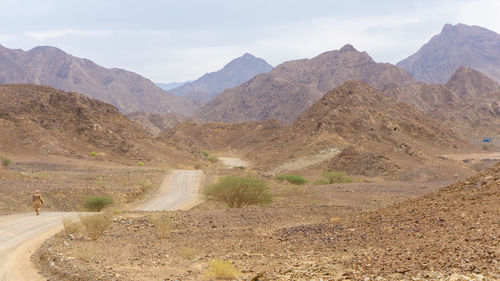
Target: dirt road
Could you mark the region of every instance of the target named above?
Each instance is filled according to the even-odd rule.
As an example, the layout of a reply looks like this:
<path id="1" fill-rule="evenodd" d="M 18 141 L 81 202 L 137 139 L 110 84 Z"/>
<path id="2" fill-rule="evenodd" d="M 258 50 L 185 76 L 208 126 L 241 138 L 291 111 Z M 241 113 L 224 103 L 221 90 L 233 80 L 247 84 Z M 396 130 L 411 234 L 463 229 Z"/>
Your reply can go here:
<path id="1" fill-rule="evenodd" d="M 77 213 L 47 212 L 43 212 L 37 217 L 34 213 L 11 215 L 0 217 L 0 281 L 46 280 L 38 275 L 30 260 L 30 256 L 42 242 L 62 229 L 62 217 L 77 216 Z"/>
<path id="2" fill-rule="evenodd" d="M 201 187 L 203 179 L 203 172 L 200 170 L 172 170 L 163 181 L 158 192 L 153 199 L 146 202 L 135 208 L 135 210 L 148 211 L 163 211 L 183 209 L 188 209 L 202 201 L 199 197 L 199 191 Z"/>
<path id="3" fill-rule="evenodd" d="M 446 159 L 451 159 L 461 161 L 470 161 L 474 160 L 481 161 L 500 161 L 500 152 L 492 152 L 490 153 L 482 153 L 462 154 L 461 154 L 439 155 L 439 157 Z"/>
<path id="4" fill-rule="evenodd" d="M 34 212 L 27 214 L 20 214 L 4 216 L 0 216 L 0 281 L 37 281 L 46 279 L 39 275 L 30 260 L 31 254 L 47 239 L 62 229 L 62 217 L 78 216 L 78 213 L 49 212 L 42 212 L 40 216 L 35 216 Z M 201 201 L 198 194 L 203 178 L 203 172 L 198 170 L 174 170 L 166 176 L 159 189 L 159 193 L 155 197 L 135 209 L 138 210 L 153 211 L 160 210 L 167 210 L 188 209 L 197 204 Z"/>

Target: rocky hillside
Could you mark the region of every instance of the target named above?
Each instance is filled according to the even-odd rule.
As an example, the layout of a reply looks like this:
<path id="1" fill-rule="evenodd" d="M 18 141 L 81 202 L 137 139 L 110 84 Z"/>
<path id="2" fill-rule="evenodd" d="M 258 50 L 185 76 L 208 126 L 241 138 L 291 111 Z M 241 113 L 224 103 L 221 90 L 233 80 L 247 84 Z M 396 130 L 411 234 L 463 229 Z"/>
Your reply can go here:
<path id="1" fill-rule="evenodd" d="M 443 28 L 440 34 L 436 35 L 427 43 L 420 48 L 417 52 L 396 65 L 407 70 L 418 80 L 430 83 L 443 83 L 450 79 L 451 76 L 459 66 L 467 66 L 479 70 L 495 80 L 500 81 L 500 35 L 490 30 L 477 26 L 470 26 L 462 24 L 452 25 L 446 24 Z"/>
<path id="2" fill-rule="evenodd" d="M 83 157 L 98 157 L 107 159 L 116 158 L 131 160 L 151 161 L 162 157 L 182 155 L 182 152 L 158 142 L 137 124 L 131 121 L 124 116 L 113 106 L 80 94 L 63 92 L 49 87 L 43 86 L 16 84 L 18 85 L 0 85 L 0 151 L 17 155 L 44 154 Z"/>
<path id="3" fill-rule="evenodd" d="M 179 87 L 170 90 L 173 94 L 205 103 L 211 100 L 218 94 L 225 90 L 239 85 L 249 80 L 259 74 L 269 72 L 273 67 L 264 60 L 247 53 L 240 57 L 235 59 L 230 62 L 221 69 L 215 72 L 207 73 L 200 78 L 194 81 L 186 83 Z"/>
<path id="4" fill-rule="evenodd" d="M 174 113 L 160 114 L 156 114 L 145 112 L 135 112 L 126 115 L 129 119 L 139 124 L 146 130 L 156 136 L 167 130 L 171 129 L 184 121 L 183 117 L 179 115 Z"/>
<path id="5" fill-rule="evenodd" d="M 50 86 L 59 90 L 76 92 L 84 94 L 111 104 L 124 113 L 139 111 L 168 113 L 173 112 L 187 116 L 192 114 L 197 107 L 196 103 L 191 100 L 169 94 L 161 89 L 149 80 L 132 72 L 117 68 L 109 69 L 100 66 L 89 60 L 75 57 L 68 54 L 59 49 L 52 47 L 37 47 L 27 51 L 8 49 L 0 45 L 0 84 L 24 83 Z"/>
<path id="6" fill-rule="evenodd" d="M 341 50 L 326 52 L 312 59 L 306 59 L 286 62 L 276 67 L 270 72 L 262 74 L 239 86 L 225 91 L 200 109 L 196 116 L 205 121 L 239 122 L 253 120 L 275 119 L 290 124 L 328 91 L 348 80 L 363 81 L 379 89 L 383 89 L 387 85 L 391 83 L 402 86 L 415 81 L 411 75 L 405 71 L 390 64 L 376 63 L 367 53 L 358 51 L 350 45 L 346 45 Z"/>

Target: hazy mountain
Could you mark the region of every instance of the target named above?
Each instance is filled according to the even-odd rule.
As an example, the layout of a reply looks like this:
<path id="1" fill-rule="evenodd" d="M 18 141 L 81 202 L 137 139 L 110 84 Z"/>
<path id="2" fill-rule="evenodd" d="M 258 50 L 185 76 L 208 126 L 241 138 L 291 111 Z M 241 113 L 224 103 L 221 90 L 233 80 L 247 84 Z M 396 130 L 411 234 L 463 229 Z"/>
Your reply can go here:
<path id="1" fill-rule="evenodd" d="M 172 89 L 171 92 L 176 95 L 193 99 L 198 101 L 207 102 L 226 89 L 237 86 L 249 80 L 258 74 L 268 72 L 274 68 L 264 60 L 247 53 L 242 56 L 231 61 L 220 70 L 215 72 L 207 73 L 200 78 L 192 82 L 187 83 L 179 87 Z"/>
<path id="2" fill-rule="evenodd" d="M 433 83 L 445 83 L 459 66 L 465 66 L 471 67 L 484 73 L 496 80 L 500 82 L 500 35 L 487 29 L 477 26 L 470 26 L 462 24 L 452 25 L 446 24 L 443 28 L 440 34 L 435 36 L 427 43 L 420 48 L 417 52 L 396 65 L 407 70 L 418 80 Z"/>
<path id="3" fill-rule="evenodd" d="M 149 80 L 132 72 L 117 68 L 109 69 L 100 66 L 89 60 L 72 56 L 54 47 L 36 47 L 28 51 L 10 49 L 0 46 L 0 84 L 19 83 L 25 83 L 51 86 L 57 89 L 76 92 L 110 103 L 118 108 L 121 112 L 127 113 L 136 111 L 159 112 L 165 113 L 174 112 L 184 115 L 191 115 L 197 107 L 193 101 L 172 95 L 164 91 Z"/>
<path id="4" fill-rule="evenodd" d="M 203 120 L 209 121 L 238 122 L 252 120 L 277 119 L 290 124 L 328 91 L 342 84 L 348 80 L 356 80 L 365 82 L 379 89 L 383 89 L 387 84 L 394 83 L 398 86 L 416 82 L 409 73 L 393 65 L 386 63 L 377 63 L 365 52 L 359 52 L 350 45 L 346 45 L 342 49 L 324 53 L 312 59 L 305 59 L 286 62 L 276 67 L 272 71 L 257 76 L 240 86 L 226 90 L 200 109 L 196 116 Z"/>
<path id="5" fill-rule="evenodd" d="M 180 82 L 162 83 L 156 83 L 156 85 L 166 91 L 168 91 L 175 88 L 182 86 L 191 81 L 188 81 L 184 82 Z"/>

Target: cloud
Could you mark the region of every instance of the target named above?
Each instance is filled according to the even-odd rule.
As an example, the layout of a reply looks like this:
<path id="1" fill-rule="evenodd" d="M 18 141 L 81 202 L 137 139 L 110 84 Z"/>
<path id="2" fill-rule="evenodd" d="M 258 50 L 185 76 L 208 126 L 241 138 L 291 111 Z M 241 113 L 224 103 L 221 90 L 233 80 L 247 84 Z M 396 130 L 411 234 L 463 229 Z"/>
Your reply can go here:
<path id="1" fill-rule="evenodd" d="M 61 37 L 75 36 L 82 37 L 88 37 L 103 36 L 111 34 L 112 31 L 104 30 L 89 30 L 67 29 L 60 29 L 58 30 L 37 31 L 31 32 L 25 32 L 24 35 L 32 38 L 39 41 Z"/>

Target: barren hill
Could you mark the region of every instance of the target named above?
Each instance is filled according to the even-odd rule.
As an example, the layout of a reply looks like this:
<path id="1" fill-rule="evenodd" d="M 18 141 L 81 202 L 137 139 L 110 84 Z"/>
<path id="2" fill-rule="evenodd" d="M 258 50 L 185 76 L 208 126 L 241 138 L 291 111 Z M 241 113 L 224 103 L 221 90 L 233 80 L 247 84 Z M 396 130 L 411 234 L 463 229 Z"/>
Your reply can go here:
<path id="1" fill-rule="evenodd" d="M 146 130 L 150 132 L 156 136 L 163 132 L 172 128 L 176 126 L 184 121 L 183 117 L 179 115 L 174 113 L 160 114 L 159 113 L 155 114 L 146 112 L 134 112 L 126 115 L 129 119 L 139 124 Z"/>
<path id="2" fill-rule="evenodd" d="M 197 115 L 202 120 L 211 121 L 235 122 L 270 119 L 277 119 L 285 123 L 290 124 L 328 91 L 348 80 L 362 81 L 382 90 L 388 84 L 405 85 L 415 81 L 409 73 L 390 64 L 382 63 L 377 63 L 365 52 L 359 52 L 349 44 L 338 50 L 324 53 L 312 59 L 306 59 L 286 62 L 276 67 L 270 72 L 262 74 L 239 86 L 225 91 L 200 109 Z"/>
<path id="3" fill-rule="evenodd" d="M 38 154 L 45 154 L 86 157 L 95 152 L 106 158 L 153 160 L 160 155 L 164 157 L 168 155 L 181 157 L 182 153 L 171 147 L 167 147 L 153 139 L 152 136 L 135 123 L 126 118 L 113 106 L 80 94 L 63 92 L 46 86 L 26 85 L 19 84 L 15 85 L 0 85 L 0 150 L 21 155 Z"/>
<path id="4" fill-rule="evenodd" d="M 443 28 L 440 34 L 436 35 L 427 43 L 420 48 L 417 52 L 401 62 L 397 63 L 398 66 L 409 71 L 418 80 L 431 83 L 445 83 L 459 66 L 467 66 L 479 70 L 495 80 L 500 81 L 500 35 L 490 30 L 477 26 L 470 26 L 462 24 L 452 25 L 446 24 Z"/>
<path id="5" fill-rule="evenodd" d="M 122 112 L 127 113 L 138 111 L 169 113 L 173 112 L 188 116 L 199 106 L 191 100 L 169 94 L 161 89 L 149 80 L 135 73 L 116 68 L 108 69 L 100 66 L 89 60 L 72 56 L 54 47 L 37 47 L 27 51 L 9 49 L 0 45 L 0 84 L 24 83 L 50 86 L 63 91 L 72 91 L 85 94 L 111 104 L 118 108 Z"/>
<path id="6" fill-rule="evenodd" d="M 220 70 L 203 75 L 202 77 L 192 82 L 185 83 L 179 87 L 170 90 L 170 92 L 176 95 L 188 98 L 206 103 L 212 99 L 218 94 L 225 90 L 239 85 L 249 80 L 258 74 L 270 71 L 273 67 L 264 60 L 247 53 L 242 56 L 231 61 Z"/>

